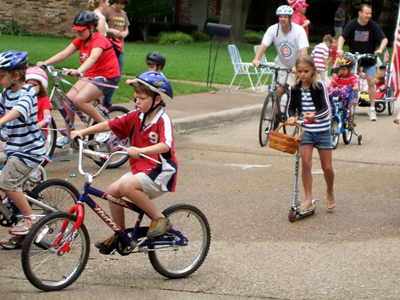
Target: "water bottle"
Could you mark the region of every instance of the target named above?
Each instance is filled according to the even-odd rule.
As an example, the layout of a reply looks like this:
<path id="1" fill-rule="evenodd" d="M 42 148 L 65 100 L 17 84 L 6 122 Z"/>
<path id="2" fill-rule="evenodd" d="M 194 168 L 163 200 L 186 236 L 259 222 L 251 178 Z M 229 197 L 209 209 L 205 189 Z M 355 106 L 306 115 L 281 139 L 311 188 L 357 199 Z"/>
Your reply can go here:
<path id="1" fill-rule="evenodd" d="M 6 128 L 7 128 L 5 124 L 3 124 L 0 129 L 0 140 L 3 142 L 7 142 L 8 138 L 8 136 Z"/>

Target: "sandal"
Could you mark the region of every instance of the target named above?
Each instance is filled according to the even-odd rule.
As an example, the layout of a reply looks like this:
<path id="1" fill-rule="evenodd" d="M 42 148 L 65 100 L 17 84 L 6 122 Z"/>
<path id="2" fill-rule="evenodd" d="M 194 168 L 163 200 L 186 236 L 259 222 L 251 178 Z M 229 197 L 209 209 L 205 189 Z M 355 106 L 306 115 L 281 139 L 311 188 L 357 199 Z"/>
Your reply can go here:
<path id="1" fill-rule="evenodd" d="M 316 205 L 313 203 L 309 205 L 303 204 L 301 204 L 301 209 L 300 214 L 312 213 L 313 212 L 316 210 Z"/>
<path id="2" fill-rule="evenodd" d="M 335 210 L 336 208 L 336 202 L 334 201 L 328 201 L 327 199 L 326 206 L 326 210 L 329 212 L 331 212 Z"/>

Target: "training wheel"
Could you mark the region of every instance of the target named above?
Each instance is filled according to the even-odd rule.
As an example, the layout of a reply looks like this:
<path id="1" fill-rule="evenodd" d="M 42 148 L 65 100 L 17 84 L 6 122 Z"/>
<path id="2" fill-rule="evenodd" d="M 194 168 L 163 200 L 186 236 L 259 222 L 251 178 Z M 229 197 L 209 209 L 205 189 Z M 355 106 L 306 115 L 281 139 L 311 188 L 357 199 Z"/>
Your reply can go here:
<path id="1" fill-rule="evenodd" d="M 362 135 L 359 135 L 358 138 L 358 144 L 361 145 L 362 145 Z"/>
<path id="2" fill-rule="evenodd" d="M 292 209 L 290 209 L 288 216 L 289 221 L 291 222 L 295 222 L 296 220 L 296 211 Z"/>

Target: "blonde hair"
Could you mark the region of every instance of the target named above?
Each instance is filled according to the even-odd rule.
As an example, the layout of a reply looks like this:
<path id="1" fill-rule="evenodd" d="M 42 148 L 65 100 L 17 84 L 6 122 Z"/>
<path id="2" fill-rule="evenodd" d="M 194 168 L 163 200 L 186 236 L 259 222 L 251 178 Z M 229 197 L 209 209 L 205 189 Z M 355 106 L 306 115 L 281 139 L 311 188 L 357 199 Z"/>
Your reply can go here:
<path id="1" fill-rule="evenodd" d="M 304 65 L 313 69 L 313 74 L 312 76 L 310 85 L 315 89 L 320 89 L 320 87 L 318 84 L 318 76 L 316 68 L 314 62 L 313 58 L 309 55 L 301 55 L 296 61 L 295 65 L 296 69 L 298 69 L 299 65 Z M 300 79 L 296 71 L 295 79 L 295 83 L 300 82 Z M 292 86 L 292 90 L 297 88 L 297 84 L 296 84 Z"/>
<path id="2" fill-rule="evenodd" d="M 99 5 L 103 2 L 105 1 L 103 0 L 88 0 L 88 2 L 87 6 L 90 11 L 92 11 L 98 7 L 99 7 Z"/>

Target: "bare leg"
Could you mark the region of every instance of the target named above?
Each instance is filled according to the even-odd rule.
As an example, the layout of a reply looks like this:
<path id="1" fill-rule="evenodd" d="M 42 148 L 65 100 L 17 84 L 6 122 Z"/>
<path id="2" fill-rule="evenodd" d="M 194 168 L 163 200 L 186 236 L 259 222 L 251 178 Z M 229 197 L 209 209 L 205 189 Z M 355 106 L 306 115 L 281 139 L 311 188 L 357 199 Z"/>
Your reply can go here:
<path id="1" fill-rule="evenodd" d="M 312 203 L 312 172 L 311 174 L 312 166 L 312 155 L 314 147 L 315 146 L 309 145 L 303 145 L 300 149 L 302 165 L 302 172 L 301 172 L 304 191 L 305 191 L 305 196 L 306 198 L 304 202 L 304 206 L 310 206 Z"/>
<path id="2" fill-rule="evenodd" d="M 318 151 L 319 153 L 321 164 L 322 169 L 324 173 L 324 177 L 327 185 L 327 205 L 328 209 L 332 209 L 336 207 L 334 195 L 334 171 L 332 165 L 332 150 L 323 150 L 319 149 Z"/>
<path id="3" fill-rule="evenodd" d="M 370 100 L 370 108 L 374 108 L 375 110 L 375 103 L 376 95 L 375 97 L 376 92 L 375 79 L 375 77 L 367 75 L 368 88 L 368 92 Z"/>
<path id="4" fill-rule="evenodd" d="M 8 196 L 18 208 L 24 216 L 29 216 L 33 214 L 33 213 L 32 209 L 27 200 L 23 192 L 17 192 L 6 190 L 5 191 Z"/>

